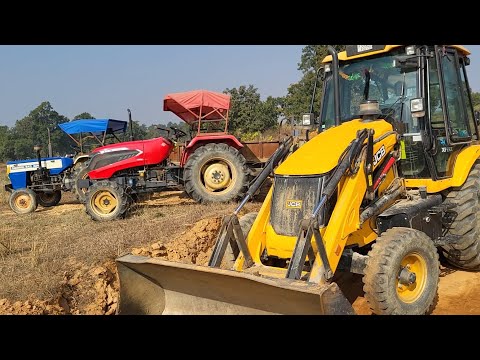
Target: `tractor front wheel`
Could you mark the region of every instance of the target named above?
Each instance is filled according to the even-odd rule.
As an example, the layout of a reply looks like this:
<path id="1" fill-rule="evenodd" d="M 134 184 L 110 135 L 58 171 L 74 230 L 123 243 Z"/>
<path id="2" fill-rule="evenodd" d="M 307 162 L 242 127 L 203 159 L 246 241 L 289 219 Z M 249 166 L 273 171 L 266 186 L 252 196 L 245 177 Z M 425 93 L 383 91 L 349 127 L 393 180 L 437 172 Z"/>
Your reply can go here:
<path id="1" fill-rule="evenodd" d="M 37 197 L 37 203 L 43 207 L 51 207 L 55 206 L 60 202 L 62 194 L 60 190 L 55 190 L 57 191 L 49 192 L 38 192 L 36 193 Z"/>
<path id="2" fill-rule="evenodd" d="M 20 214 L 25 214 L 34 212 L 38 206 L 36 193 L 29 189 L 20 189 L 12 192 L 9 199 L 9 204 L 11 208 L 15 213 Z"/>
<path id="3" fill-rule="evenodd" d="M 86 194 L 86 200 L 85 205 L 87 214 L 94 220 L 99 221 L 108 221 L 116 219 L 123 218 L 126 214 L 129 202 L 128 201 L 128 196 L 120 185 L 111 181 L 99 181 L 101 182 L 94 183 L 88 190 Z"/>
<path id="4" fill-rule="evenodd" d="M 432 241 L 424 232 L 410 228 L 393 228 L 386 231 L 379 236 L 369 252 L 363 278 L 365 297 L 374 314 L 403 315 L 424 315 L 433 310 L 437 296 L 440 269 L 437 250 Z"/>

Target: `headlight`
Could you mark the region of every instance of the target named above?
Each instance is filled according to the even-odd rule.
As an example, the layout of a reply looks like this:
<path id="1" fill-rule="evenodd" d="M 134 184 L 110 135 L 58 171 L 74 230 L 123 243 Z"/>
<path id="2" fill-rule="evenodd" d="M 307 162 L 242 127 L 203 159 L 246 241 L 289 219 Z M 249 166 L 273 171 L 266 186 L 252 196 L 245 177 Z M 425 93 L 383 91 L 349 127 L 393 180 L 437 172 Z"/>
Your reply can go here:
<path id="1" fill-rule="evenodd" d="M 307 113 L 302 115 L 302 125 L 307 126 L 311 125 L 312 124 L 313 114 L 309 113 Z"/>
<path id="2" fill-rule="evenodd" d="M 6 174 L 8 175 L 10 172 L 10 165 L 7 165 L 6 168 Z"/>

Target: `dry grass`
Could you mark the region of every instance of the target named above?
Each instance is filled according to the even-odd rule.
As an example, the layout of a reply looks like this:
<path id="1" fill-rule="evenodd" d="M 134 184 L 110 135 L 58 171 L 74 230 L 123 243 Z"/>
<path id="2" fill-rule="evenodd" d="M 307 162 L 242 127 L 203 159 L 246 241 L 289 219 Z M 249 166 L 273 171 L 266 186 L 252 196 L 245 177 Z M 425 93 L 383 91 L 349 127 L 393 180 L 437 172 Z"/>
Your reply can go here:
<path id="1" fill-rule="evenodd" d="M 4 200 L 0 204 L 0 299 L 7 298 L 13 301 L 34 298 L 43 300 L 54 299 L 60 295 L 62 280 L 66 272 L 71 271 L 72 264 L 80 263 L 90 267 L 128 252 L 134 247 L 141 247 L 158 241 L 168 242 L 199 220 L 205 218 L 220 216 L 233 210 L 236 204 L 223 204 L 201 205 L 180 197 L 182 204 L 175 204 L 173 197 L 178 201 L 180 192 L 174 193 L 161 193 L 155 196 L 157 201 L 152 204 L 150 200 L 139 206 L 128 219 L 102 223 L 93 221 L 86 214 L 83 205 L 78 204 L 70 193 L 64 193 L 62 200 L 58 206 L 46 209 L 39 207 L 35 213 L 21 216 L 14 214 Z M 260 202 L 247 205 L 253 210 L 258 209 Z M 0 179 L 3 179 L 5 166 L 3 169 Z"/>
<path id="2" fill-rule="evenodd" d="M 10 182 L 6 174 L 6 164 L 0 163 L 0 205 L 7 204 L 8 204 L 8 194 L 4 189 L 4 185 Z"/>

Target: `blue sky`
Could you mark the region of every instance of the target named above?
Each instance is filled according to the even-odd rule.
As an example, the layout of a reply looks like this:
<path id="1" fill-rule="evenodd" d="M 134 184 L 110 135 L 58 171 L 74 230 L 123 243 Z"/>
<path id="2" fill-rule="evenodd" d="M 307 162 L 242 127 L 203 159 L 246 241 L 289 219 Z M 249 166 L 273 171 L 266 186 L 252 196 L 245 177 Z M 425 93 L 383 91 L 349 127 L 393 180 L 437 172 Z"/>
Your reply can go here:
<path id="1" fill-rule="evenodd" d="M 301 78 L 301 72 L 297 70 L 303 45 L 248 45 L 207 46 L 203 45 L 110 46 L 101 45 L 87 46 L 73 45 L 63 46 L 23 45 L 19 46 L 0 46 L 0 124 L 11 126 L 26 115 L 43 101 L 49 101 L 57 112 L 71 118 L 82 112 L 89 112 L 97 118 L 127 119 L 126 109 L 130 107 L 134 119 L 146 124 L 155 124 L 179 120 L 172 113 L 162 111 L 163 98 L 167 93 L 201 89 L 220 91 L 228 88 L 251 84 L 258 88 L 262 96 L 282 96 L 286 94 L 287 87 Z M 480 45 L 466 45 L 472 52 L 469 73 L 470 84 L 474 91 L 480 91 Z"/>

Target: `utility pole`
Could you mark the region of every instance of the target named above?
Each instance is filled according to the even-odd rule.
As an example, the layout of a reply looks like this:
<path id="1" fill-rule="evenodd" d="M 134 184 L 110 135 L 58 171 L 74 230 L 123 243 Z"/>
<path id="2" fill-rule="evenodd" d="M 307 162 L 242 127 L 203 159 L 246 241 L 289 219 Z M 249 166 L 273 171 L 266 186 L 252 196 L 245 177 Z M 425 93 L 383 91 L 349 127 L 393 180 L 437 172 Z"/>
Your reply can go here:
<path id="1" fill-rule="evenodd" d="M 50 134 L 50 130 L 48 126 L 47 125 L 48 139 L 48 151 L 49 157 L 50 157 L 54 156 L 52 154 L 52 147 Z"/>

